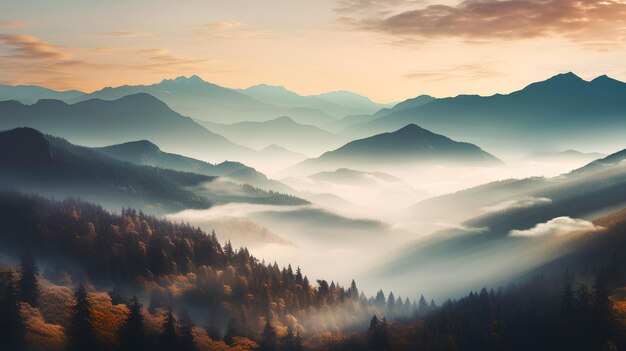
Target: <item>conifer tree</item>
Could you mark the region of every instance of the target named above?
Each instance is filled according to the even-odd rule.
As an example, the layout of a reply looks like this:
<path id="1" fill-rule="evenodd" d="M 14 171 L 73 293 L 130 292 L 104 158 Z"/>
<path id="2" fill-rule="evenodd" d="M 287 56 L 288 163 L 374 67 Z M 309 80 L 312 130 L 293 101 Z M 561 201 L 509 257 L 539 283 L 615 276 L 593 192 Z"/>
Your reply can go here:
<path id="1" fill-rule="evenodd" d="M 24 337 L 24 323 L 20 312 L 20 308 L 14 278 L 11 270 L 4 272 L 0 272 L 0 350 L 19 350 L 23 347 Z"/>
<path id="2" fill-rule="evenodd" d="M 181 315 L 180 322 L 180 344 L 181 342 L 180 349 L 182 351 L 193 351 L 195 347 L 194 344 L 194 339 L 193 332 L 194 324 L 191 318 L 185 310 Z"/>
<path id="3" fill-rule="evenodd" d="M 121 351 L 125 351 L 142 350 L 145 346 L 145 336 L 144 317 L 141 310 L 142 306 L 134 295 L 133 297 L 128 305 L 129 312 L 119 332 L 119 343 Z"/>
<path id="4" fill-rule="evenodd" d="M 178 351 L 180 348 L 180 341 L 178 333 L 176 329 L 176 320 L 170 307 L 168 309 L 165 315 L 165 319 L 162 326 L 163 330 L 160 336 L 161 346 L 163 351 Z"/>
<path id="5" fill-rule="evenodd" d="M 269 318 L 267 318 L 262 334 L 260 345 L 260 351 L 276 351 L 278 345 L 276 332 L 274 328 L 271 324 Z"/>
<path id="6" fill-rule="evenodd" d="M 37 306 L 40 292 L 39 288 L 38 279 L 39 271 L 35 259 L 31 254 L 27 253 L 22 256 L 21 263 L 21 276 L 19 282 L 19 297 L 20 301 L 26 302 L 35 307 Z"/>
<path id="7" fill-rule="evenodd" d="M 99 350 L 99 346 L 95 338 L 92 318 L 91 305 L 89 301 L 87 292 L 84 286 L 81 284 L 75 293 L 75 303 L 68 330 L 68 348 L 72 351 Z"/>
<path id="8" fill-rule="evenodd" d="M 215 319 L 212 313 L 209 315 L 208 322 L 206 328 L 206 332 L 208 337 L 215 341 L 219 341 L 222 337 L 220 329 L 216 326 Z"/>

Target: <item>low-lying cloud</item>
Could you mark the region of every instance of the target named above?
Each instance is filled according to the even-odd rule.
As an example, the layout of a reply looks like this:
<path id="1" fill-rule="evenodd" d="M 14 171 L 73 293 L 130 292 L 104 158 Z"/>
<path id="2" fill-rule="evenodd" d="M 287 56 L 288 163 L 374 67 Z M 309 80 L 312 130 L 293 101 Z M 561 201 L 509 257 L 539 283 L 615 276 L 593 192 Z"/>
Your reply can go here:
<path id="1" fill-rule="evenodd" d="M 592 222 L 581 219 L 572 218 L 565 216 L 554 218 L 544 223 L 539 223 L 530 229 L 524 230 L 514 230 L 510 231 L 510 235 L 516 237 L 530 237 L 553 236 L 561 235 L 576 231 L 594 231 L 603 229 L 603 228 L 592 223 Z"/>
<path id="2" fill-rule="evenodd" d="M 436 223 L 437 226 L 445 229 L 454 230 L 471 234 L 473 233 L 476 234 L 484 233 L 489 231 L 489 227 L 472 227 L 465 225 L 461 224 L 443 223 Z"/>
<path id="3" fill-rule="evenodd" d="M 480 209 L 484 212 L 497 212 L 515 208 L 524 208 L 551 203 L 553 201 L 551 199 L 543 197 L 522 196 L 520 197 L 500 202 L 494 205 L 483 207 Z"/>

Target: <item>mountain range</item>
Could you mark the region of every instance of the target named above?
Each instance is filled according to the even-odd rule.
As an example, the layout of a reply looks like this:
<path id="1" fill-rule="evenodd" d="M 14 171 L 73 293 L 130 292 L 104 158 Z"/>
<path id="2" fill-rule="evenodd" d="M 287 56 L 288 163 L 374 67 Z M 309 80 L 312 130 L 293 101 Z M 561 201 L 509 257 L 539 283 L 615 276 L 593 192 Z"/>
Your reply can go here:
<path id="1" fill-rule="evenodd" d="M 25 104 L 33 104 L 42 99 L 46 99 L 67 100 L 76 99 L 85 94 L 83 92 L 75 90 L 59 91 L 32 85 L 19 85 L 15 86 L 9 85 L 0 85 L 0 101 L 15 100 Z"/>
<path id="2" fill-rule="evenodd" d="M 285 87 L 262 84 L 239 90 L 244 94 L 261 102 L 276 106 L 282 106 L 294 108 L 306 108 L 323 111 L 328 114 L 336 118 L 340 118 L 348 115 L 367 114 L 373 113 L 388 105 L 378 104 L 373 102 L 368 98 L 351 92 L 343 91 L 330 92 L 318 95 L 303 96 L 288 90 Z"/>
<path id="3" fill-rule="evenodd" d="M 466 95 L 436 99 L 424 104 L 400 109 L 401 103 L 370 121 L 348 127 L 342 132 L 353 137 L 367 136 L 396 129 L 410 123 L 415 123 L 430 130 L 480 145 L 487 148 L 504 150 L 511 152 L 516 150 L 541 151 L 551 148 L 611 149 L 615 147 L 613 140 L 623 137 L 621 131 L 626 125 L 626 84 L 604 75 L 587 82 L 571 72 L 554 76 L 547 80 L 531 84 L 521 90 L 506 94 L 498 94 L 490 96 Z"/>
<path id="4" fill-rule="evenodd" d="M 202 159 L 220 161 L 228 159 L 238 159 L 243 155 L 254 154 L 253 150 L 235 144 L 221 136 L 211 132 L 199 125 L 190 118 L 183 116 L 169 108 L 165 103 L 148 94 L 138 93 L 110 101 L 94 99 L 72 104 L 57 100 L 40 100 L 32 105 L 25 105 L 16 101 L 8 101 L 0 102 L 0 129 L 9 129 L 19 127 L 31 127 L 46 133 L 62 137 L 74 143 L 89 146 L 102 146 L 142 139 L 149 140 L 168 150 Z"/>
<path id="5" fill-rule="evenodd" d="M 188 77 L 180 77 L 173 79 L 166 79 L 157 84 L 147 85 L 128 85 L 117 87 L 107 87 L 91 93 L 67 99 L 70 104 L 95 98 L 106 100 L 115 100 L 125 96 L 140 93 L 146 93 L 154 96 L 163 101 L 176 111 L 199 120 L 229 124 L 245 121 L 263 121 L 283 116 L 288 116 L 301 123 L 321 126 L 328 124 L 349 113 L 355 113 L 367 111 L 371 112 L 385 106 L 366 102 L 361 99 L 346 99 L 343 93 L 339 94 L 330 93 L 324 97 L 308 96 L 301 96 L 282 87 L 275 87 L 267 85 L 261 85 L 242 90 L 237 90 L 223 87 L 203 80 L 196 75 Z M 328 100 L 345 100 L 347 105 L 342 105 Z"/>
<path id="6" fill-rule="evenodd" d="M 36 193 L 44 196 L 66 197 L 71 196 L 96 200 L 112 209 L 118 209 L 124 206 L 131 206 L 155 213 L 169 212 L 192 208 L 205 209 L 214 204 L 233 202 L 292 205 L 303 205 L 309 202 L 291 196 L 265 191 L 246 184 L 241 185 L 225 180 L 217 180 L 220 173 L 230 178 L 249 179 L 279 188 L 290 189 L 280 183 L 268 180 L 265 176 L 244 165 L 236 163 L 209 164 L 182 156 L 162 152 L 152 143 L 144 141 L 102 148 L 90 148 L 71 144 L 63 139 L 43 134 L 33 128 L 18 128 L 0 133 L 0 177 L 4 188 Z"/>
<path id="7" fill-rule="evenodd" d="M 46 196 L 65 197 L 71 196 L 97 200 L 103 205 L 118 209 L 124 206 L 132 206 L 158 212 L 176 210 L 187 208 L 209 208 L 212 202 L 191 192 L 186 188 L 212 181 L 214 177 L 151 167 L 137 166 L 109 158 L 91 149 L 73 145 L 62 139 L 44 135 L 38 131 L 30 128 L 18 128 L 0 133 L 0 176 L 3 188 L 41 194 Z"/>

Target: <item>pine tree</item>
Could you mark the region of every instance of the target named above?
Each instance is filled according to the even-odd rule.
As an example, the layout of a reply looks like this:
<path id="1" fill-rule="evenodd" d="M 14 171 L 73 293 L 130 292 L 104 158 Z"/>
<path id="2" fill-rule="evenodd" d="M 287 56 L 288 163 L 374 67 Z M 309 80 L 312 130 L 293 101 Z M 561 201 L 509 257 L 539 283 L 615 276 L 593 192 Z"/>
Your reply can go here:
<path id="1" fill-rule="evenodd" d="M 68 330 L 68 342 L 69 350 L 74 351 L 95 350 L 99 350 L 99 346 L 96 341 L 92 322 L 91 305 L 89 301 L 87 292 L 84 286 L 80 285 L 75 294 L 75 303 Z"/>
<path id="2" fill-rule="evenodd" d="M 419 317 L 422 317 L 427 315 L 429 311 L 429 306 L 425 299 L 423 295 L 421 295 L 421 296 L 418 303 L 418 310 L 417 312 Z"/>
<path id="3" fill-rule="evenodd" d="M 270 322 L 269 317 L 266 321 L 265 326 L 263 330 L 260 345 L 260 351 L 276 351 L 278 345 L 276 332 Z"/>
<path id="4" fill-rule="evenodd" d="M 380 307 L 384 307 L 385 303 L 385 296 L 383 291 L 381 290 L 379 290 L 376 295 L 376 296 L 375 300 L 377 305 Z"/>
<path id="5" fill-rule="evenodd" d="M 562 341 L 562 345 L 564 349 L 571 349 L 573 340 L 574 327 L 576 319 L 575 312 L 575 304 L 574 294 L 570 284 L 568 282 L 562 296 L 559 313 L 560 325 L 561 329 L 559 335 Z"/>
<path id="6" fill-rule="evenodd" d="M 350 286 L 349 293 L 351 298 L 356 300 L 359 296 L 359 291 L 357 287 L 354 279 L 353 279 Z"/>
<path id="7" fill-rule="evenodd" d="M 25 332 L 24 327 L 24 322 L 20 313 L 20 309 L 13 273 L 11 270 L 4 272 L 0 272 L 0 350 L 20 350 L 23 345 Z"/>
<path id="8" fill-rule="evenodd" d="M 180 340 L 181 344 L 180 351 L 193 351 L 195 347 L 194 340 L 193 332 L 194 324 L 187 312 L 183 311 L 181 315 L 180 322 L 181 327 L 180 328 Z"/>
<path id="9" fill-rule="evenodd" d="M 303 278 L 300 267 L 297 267 L 295 276 L 295 280 L 297 284 L 302 284 L 303 280 Z"/>
<path id="10" fill-rule="evenodd" d="M 387 303 L 387 310 L 389 314 L 393 314 L 395 307 L 395 300 L 396 302 L 393 292 L 390 292 L 388 296 Z"/>
<path id="11" fill-rule="evenodd" d="M 248 328 L 245 316 L 244 311 L 242 310 L 239 318 L 233 316 L 230 320 L 227 326 L 226 332 L 224 336 L 223 341 L 229 344 L 233 344 L 233 338 L 237 336 L 241 336 L 246 337 L 248 336 Z"/>
<path id="12" fill-rule="evenodd" d="M 209 316 L 207 325 L 206 330 L 207 336 L 212 339 L 212 340 L 217 341 L 221 340 L 222 336 L 220 330 L 215 323 L 215 319 L 212 313 Z"/>
<path id="13" fill-rule="evenodd" d="M 297 332 L 296 331 L 295 337 L 295 341 L 294 339 L 295 344 L 294 351 L 303 351 L 304 349 L 303 344 L 303 340 L 301 335 Z"/>
<path id="14" fill-rule="evenodd" d="M 33 306 L 37 306 L 40 292 L 39 288 L 38 279 L 39 272 L 34 257 L 30 254 L 25 254 L 22 256 L 21 267 L 21 275 L 19 283 L 19 297 L 20 301 L 26 302 Z"/>
<path id="15" fill-rule="evenodd" d="M 291 328 L 292 327 L 288 327 L 287 332 L 281 341 L 281 350 L 286 351 L 292 351 L 296 349 L 296 345 L 295 334 Z"/>
<path id="16" fill-rule="evenodd" d="M 145 346 L 145 338 L 144 317 L 141 310 L 142 306 L 134 295 L 133 297 L 128 305 L 129 312 L 124 322 L 119 331 L 119 343 L 121 351 L 127 351 L 142 350 Z"/>
<path id="17" fill-rule="evenodd" d="M 168 309 L 166 313 L 164 322 L 162 326 L 163 330 L 160 336 L 161 346 L 163 351 L 178 351 L 180 348 L 180 341 L 178 333 L 176 329 L 176 320 L 173 314 L 172 309 L 168 307 Z"/>
<path id="18" fill-rule="evenodd" d="M 380 321 L 375 314 L 371 319 L 369 328 L 367 334 L 368 345 L 368 349 L 375 351 L 383 351 L 389 349 L 389 334 L 388 327 L 385 317 Z"/>
<path id="19" fill-rule="evenodd" d="M 608 292 L 606 279 L 601 275 L 597 277 L 594 285 L 593 298 L 591 309 L 592 321 L 594 326 L 593 331 L 598 341 L 604 341 L 611 333 L 613 317 L 612 304 L 609 298 L 609 292 Z"/>

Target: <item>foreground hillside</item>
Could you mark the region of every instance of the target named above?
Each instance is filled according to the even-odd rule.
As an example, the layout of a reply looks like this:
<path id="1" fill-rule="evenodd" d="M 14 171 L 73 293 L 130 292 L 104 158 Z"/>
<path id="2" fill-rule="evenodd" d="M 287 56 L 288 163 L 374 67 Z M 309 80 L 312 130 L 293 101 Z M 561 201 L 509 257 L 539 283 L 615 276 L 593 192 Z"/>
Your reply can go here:
<path id="1" fill-rule="evenodd" d="M 90 350 L 134 349 L 128 345 L 140 345 L 159 350 L 186 350 L 184 340 L 191 341 L 190 349 L 213 350 L 255 350 L 257 341 L 265 351 L 268 343 L 285 345 L 298 339 L 301 344 L 313 344 L 327 333 L 340 333 L 343 329 L 364 328 L 372 314 L 386 314 L 397 318 L 410 315 L 415 307 L 409 300 L 379 292 L 376 299 L 369 299 L 359 292 L 354 281 L 348 288 L 323 280 L 311 281 L 299 270 L 259 261 L 244 248 L 236 250 L 228 242 L 222 247 L 213 234 L 209 235 L 191 226 L 156 219 L 133 210 L 125 210 L 120 215 L 108 213 L 99 206 L 72 200 L 57 202 L 10 192 L 0 192 L 0 226 L 6 229 L 0 233 L 1 254 L 14 259 L 17 252 L 27 252 L 18 277 L 4 266 L 0 293 L 1 331 L 12 330 L 17 332 L 0 340 L 2 348 L 10 342 L 23 342 L 26 349 L 49 350 L 85 350 L 86 344 Z M 31 254 L 45 266 L 39 279 Z M 131 328 L 131 342 L 124 337 L 125 328 Z M 144 310 L 137 301 L 129 298 L 134 295 L 148 308 Z M 19 295 L 13 294 L 18 285 L 13 283 L 19 277 Z M 28 276 L 31 282 L 28 289 L 23 282 Z"/>

